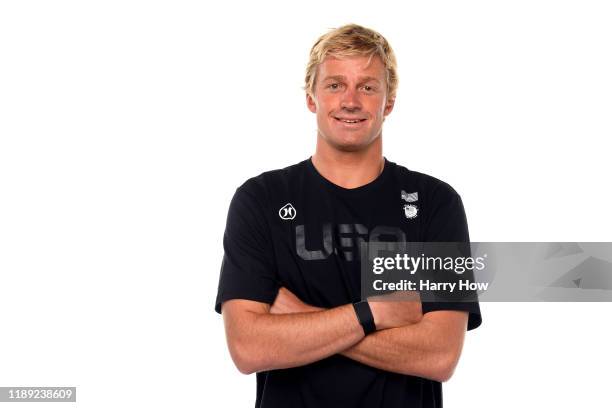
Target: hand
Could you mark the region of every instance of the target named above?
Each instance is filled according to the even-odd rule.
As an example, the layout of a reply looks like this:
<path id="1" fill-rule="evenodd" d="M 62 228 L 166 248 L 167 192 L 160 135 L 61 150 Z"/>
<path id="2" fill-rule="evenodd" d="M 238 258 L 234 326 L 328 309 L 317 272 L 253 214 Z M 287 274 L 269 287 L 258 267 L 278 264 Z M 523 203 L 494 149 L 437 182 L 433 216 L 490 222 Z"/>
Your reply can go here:
<path id="1" fill-rule="evenodd" d="M 289 290 L 287 288 L 281 287 L 275 300 L 270 310 L 270 313 L 275 314 L 297 313 L 306 312 L 312 312 L 322 310 L 322 308 L 318 308 L 307 304 L 302 301 L 294 294 Z"/>
<path id="2" fill-rule="evenodd" d="M 372 312 L 377 330 L 406 326 L 420 322 L 422 318 L 422 308 L 420 298 L 418 292 L 410 292 L 404 291 L 391 294 L 369 298 L 368 301 Z"/>

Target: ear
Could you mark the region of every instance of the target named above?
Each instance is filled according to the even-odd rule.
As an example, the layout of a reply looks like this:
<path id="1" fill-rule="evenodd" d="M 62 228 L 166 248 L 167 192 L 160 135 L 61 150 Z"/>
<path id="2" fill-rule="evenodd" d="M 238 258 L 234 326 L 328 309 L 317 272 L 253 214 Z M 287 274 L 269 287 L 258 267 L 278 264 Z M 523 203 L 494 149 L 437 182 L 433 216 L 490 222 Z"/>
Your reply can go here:
<path id="1" fill-rule="evenodd" d="M 384 116 L 386 116 L 391 113 L 391 112 L 393 109 L 395 101 L 395 96 L 393 97 L 388 99 L 384 109 Z"/>
<path id="2" fill-rule="evenodd" d="M 311 95 L 307 93 L 306 96 L 306 101 L 308 109 L 313 113 L 315 113 L 317 112 L 317 108 L 316 103 L 314 99 Z"/>

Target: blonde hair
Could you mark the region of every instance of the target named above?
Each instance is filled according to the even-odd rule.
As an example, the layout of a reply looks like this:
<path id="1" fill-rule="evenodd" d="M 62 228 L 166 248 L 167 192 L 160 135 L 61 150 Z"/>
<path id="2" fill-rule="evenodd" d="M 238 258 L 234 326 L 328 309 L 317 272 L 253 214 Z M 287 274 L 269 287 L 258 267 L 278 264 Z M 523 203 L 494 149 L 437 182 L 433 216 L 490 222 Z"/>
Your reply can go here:
<path id="1" fill-rule="evenodd" d="M 306 68 L 305 84 L 304 89 L 308 95 L 313 96 L 318 66 L 322 63 L 326 56 L 340 57 L 363 56 L 369 56 L 368 65 L 374 56 L 379 56 L 385 66 L 386 74 L 387 94 L 389 99 L 394 98 L 396 94 L 398 84 L 397 65 L 395 55 L 389 43 L 382 35 L 375 31 L 356 24 L 348 24 L 330 31 L 319 38 L 311 49 L 309 61 Z"/>

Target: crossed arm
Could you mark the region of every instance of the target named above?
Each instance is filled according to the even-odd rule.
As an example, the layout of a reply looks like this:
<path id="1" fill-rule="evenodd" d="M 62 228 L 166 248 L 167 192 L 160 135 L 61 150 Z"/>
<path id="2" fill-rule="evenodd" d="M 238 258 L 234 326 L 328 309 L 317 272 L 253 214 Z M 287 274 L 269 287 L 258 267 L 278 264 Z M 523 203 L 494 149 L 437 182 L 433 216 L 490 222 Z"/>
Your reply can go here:
<path id="1" fill-rule="evenodd" d="M 359 342 L 340 354 L 367 365 L 388 371 L 427 378 L 442 382 L 447 381 L 452 375 L 460 357 L 467 324 L 467 312 L 449 310 L 431 312 L 426 314 L 420 322 L 405 326 L 378 331 L 369 335 Z"/>
<path id="2" fill-rule="evenodd" d="M 246 300 L 237 299 L 224 302 L 223 313 L 228 344 L 231 355 L 240 372 L 247 373 L 300 366 L 311 363 L 338 353 L 367 365 L 389 371 L 432 379 L 438 381 L 446 381 L 451 377 L 460 355 L 467 324 L 467 312 L 457 311 L 436 311 L 421 315 L 420 302 L 370 302 L 378 331 L 365 337 L 351 304 L 328 309 L 319 308 L 305 304 L 287 289 L 282 287 L 273 305 Z"/>

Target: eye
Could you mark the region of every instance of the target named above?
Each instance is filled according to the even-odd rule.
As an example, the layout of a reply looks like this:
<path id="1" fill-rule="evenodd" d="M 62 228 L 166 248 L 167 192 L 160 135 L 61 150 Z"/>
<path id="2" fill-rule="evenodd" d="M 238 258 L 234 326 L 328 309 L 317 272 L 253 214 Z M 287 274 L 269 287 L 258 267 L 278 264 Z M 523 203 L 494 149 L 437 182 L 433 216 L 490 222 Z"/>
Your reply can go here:
<path id="1" fill-rule="evenodd" d="M 333 90 L 335 90 L 339 89 L 340 85 L 339 83 L 332 83 L 327 87 Z"/>

